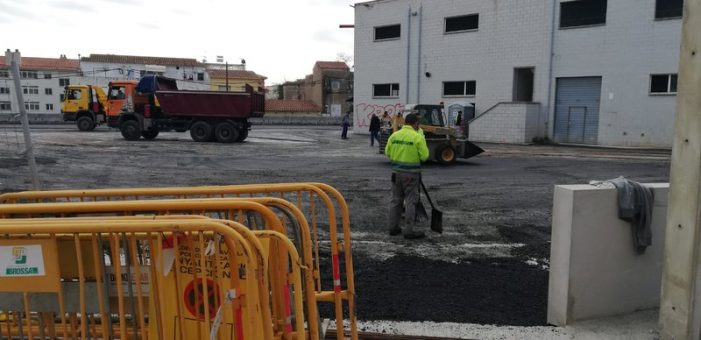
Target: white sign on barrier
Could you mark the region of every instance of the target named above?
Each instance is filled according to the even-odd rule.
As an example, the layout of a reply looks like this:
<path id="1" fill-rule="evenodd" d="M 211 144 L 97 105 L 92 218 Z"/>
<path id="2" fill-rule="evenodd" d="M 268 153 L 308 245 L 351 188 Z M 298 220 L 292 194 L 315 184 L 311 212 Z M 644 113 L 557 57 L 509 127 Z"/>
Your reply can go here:
<path id="1" fill-rule="evenodd" d="M 0 277 L 14 277 L 37 276 L 44 276 L 45 272 L 44 259 L 41 245 L 11 245 L 9 246 L 0 246 Z"/>

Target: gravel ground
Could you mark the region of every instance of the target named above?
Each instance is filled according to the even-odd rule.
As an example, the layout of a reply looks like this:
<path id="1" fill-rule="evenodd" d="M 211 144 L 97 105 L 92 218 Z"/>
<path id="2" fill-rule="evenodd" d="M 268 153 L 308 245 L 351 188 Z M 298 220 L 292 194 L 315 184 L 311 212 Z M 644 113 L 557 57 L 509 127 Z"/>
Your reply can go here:
<path id="1" fill-rule="evenodd" d="M 549 246 L 553 187 L 557 184 L 577 184 L 623 176 L 642 182 L 668 182 L 669 150 L 626 150 L 572 147 L 481 145 L 488 152 L 469 160 L 462 160 L 451 166 L 427 164 L 424 169 L 424 180 L 432 196 L 444 214 L 444 231 L 443 235 L 431 234 L 426 240 L 410 241 L 387 235 L 386 226 L 390 171 L 389 164 L 376 148 L 369 148 L 369 137 L 355 134 L 348 140 L 341 140 L 338 129 L 310 127 L 254 127 L 246 144 L 193 143 L 187 134 L 165 133 L 153 141 L 126 142 L 117 132 L 101 128 L 91 133 L 80 133 L 71 126 L 41 126 L 33 131 L 42 185 L 46 189 L 212 185 L 281 182 L 325 182 L 338 188 L 345 196 L 350 206 L 358 300 L 358 315 L 361 320 L 424 321 L 523 326 L 541 326 L 546 324 Z M 31 188 L 27 168 L 16 156 L 17 127 L 0 126 L 0 192 L 26 190 Z"/>

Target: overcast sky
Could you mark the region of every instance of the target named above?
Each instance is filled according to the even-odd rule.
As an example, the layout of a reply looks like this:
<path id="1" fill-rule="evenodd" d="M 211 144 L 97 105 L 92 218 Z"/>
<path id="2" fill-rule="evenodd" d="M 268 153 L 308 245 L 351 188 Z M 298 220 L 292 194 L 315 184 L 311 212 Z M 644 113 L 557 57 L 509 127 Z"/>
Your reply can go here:
<path id="1" fill-rule="evenodd" d="M 217 55 L 223 55 L 229 62 L 236 63 L 242 58 L 246 59 L 248 69 L 268 77 L 267 84 L 297 79 L 311 72 L 316 60 L 336 60 L 338 53 L 353 55 L 353 29 L 339 29 L 339 24 L 353 24 L 354 12 L 349 5 L 359 1 L 349 0 L 84 0 L 0 0 L 0 49 L 18 49 L 27 57 L 58 57 L 61 53 L 75 59 L 92 53 L 170 57 L 195 58 L 200 61 L 206 56 L 209 62 L 214 62 Z"/>

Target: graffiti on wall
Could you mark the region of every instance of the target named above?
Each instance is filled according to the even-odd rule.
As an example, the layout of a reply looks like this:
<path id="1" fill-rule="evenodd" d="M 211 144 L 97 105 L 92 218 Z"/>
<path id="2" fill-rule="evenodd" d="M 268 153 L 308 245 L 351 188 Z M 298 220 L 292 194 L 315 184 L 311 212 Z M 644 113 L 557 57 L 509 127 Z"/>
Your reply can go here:
<path id="1" fill-rule="evenodd" d="M 394 115 L 398 112 L 402 111 L 404 106 L 400 103 L 393 104 L 381 105 L 365 103 L 360 103 L 355 106 L 355 111 L 356 127 L 369 127 L 371 117 L 373 113 L 381 117 L 386 110 L 390 116 Z"/>

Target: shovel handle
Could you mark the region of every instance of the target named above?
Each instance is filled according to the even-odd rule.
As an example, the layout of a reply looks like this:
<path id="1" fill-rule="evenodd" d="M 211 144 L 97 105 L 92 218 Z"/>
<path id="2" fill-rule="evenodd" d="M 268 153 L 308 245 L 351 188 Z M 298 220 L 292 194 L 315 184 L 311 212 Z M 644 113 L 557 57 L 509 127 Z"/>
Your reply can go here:
<path id="1" fill-rule="evenodd" d="M 420 179 L 420 185 L 424 192 L 433 210 L 435 207 L 422 180 L 421 176 Z"/>

